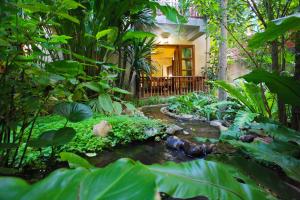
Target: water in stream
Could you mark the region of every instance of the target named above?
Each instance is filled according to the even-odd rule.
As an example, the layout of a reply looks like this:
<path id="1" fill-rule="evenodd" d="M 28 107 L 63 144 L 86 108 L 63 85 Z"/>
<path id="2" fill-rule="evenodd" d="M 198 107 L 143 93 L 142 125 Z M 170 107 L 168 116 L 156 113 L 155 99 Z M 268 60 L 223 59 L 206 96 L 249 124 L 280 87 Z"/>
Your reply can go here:
<path id="1" fill-rule="evenodd" d="M 174 151 L 166 148 L 164 142 L 147 141 L 114 148 L 110 151 L 106 151 L 88 160 L 98 167 L 102 167 L 120 158 L 124 158 L 125 157 L 134 159 L 146 164 L 163 163 L 167 161 L 182 162 L 192 160 L 192 158 L 188 157 L 182 152 Z M 263 166 L 250 159 L 246 159 L 238 155 L 236 156 L 232 156 L 226 160 L 226 162 L 238 168 L 257 182 L 257 183 L 266 188 L 281 199 L 292 200 L 300 200 L 300 185 L 291 180 L 281 173 L 278 172 Z M 204 122 L 198 121 L 188 121 L 178 120 L 167 116 L 160 112 L 161 107 L 157 106 L 158 107 L 147 107 L 142 110 L 147 117 L 161 120 L 165 123 L 170 124 L 175 124 L 183 128 L 190 134 L 186 135 L 183 134 L 177 137 L 192 141 L 194 137 L 219 138 L 219 130 Z M 204 199 L 199 197 L 194 199 Z"/>
<path id="2" fill-rule="evenodd" d="M 90 158 L 90 162 L 98 167 L 102 167 L 120 158 L 124 158 L 125 157 L 134 159 L 146 164 L 163 163 L 169 161 L 179 162 L 192 160 L 192 158 L 187 156 L 182 152 L 174 151 L 169 149 L 165 146 L 164 142 L 146 141 L 132 144 L 125 146 L 117 147 L 110 151 L 106 151 L 93 158 Z M 142 110 L 146 116 L 154 119 L 158 119 L 162 121 L 167 124 L 175 124 L 183 128 L 190 134 L 185 135 L 183 134 L 177 137 L 192 141 L 194 137 L 219 138 L 219 130 L 216 128 L 208 125 L 207 123 L 199 121 L 188 121 L 178 120 L 167 116 L 160 112 L 161 107 L 157 106 L 158 107 L 147 107 Z"/>

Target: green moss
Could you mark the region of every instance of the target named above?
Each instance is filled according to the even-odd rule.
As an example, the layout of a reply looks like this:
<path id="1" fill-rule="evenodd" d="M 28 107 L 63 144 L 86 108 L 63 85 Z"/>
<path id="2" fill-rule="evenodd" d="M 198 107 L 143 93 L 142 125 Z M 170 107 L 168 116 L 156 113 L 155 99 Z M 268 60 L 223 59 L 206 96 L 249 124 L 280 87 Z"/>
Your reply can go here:
<path id="1" fill-rule="evenodd" d="M 159 121 L 148 119 L 142 117 L 120 116 L 111 116 L 109 117 L 101 115 L 96 115 L 91 118 L 87 120 L 77 123 L 68 123 L 67 126 L 73 127 L 76 131 L 76 135 L 74 139 L 69 143 L 65 145 L 58 150 L 63 151 L 75 152 L 79 153 L 101 151 L 105 148 L 109 148 L 113 147 L 118 144 L 126 144 L 138 140 L 142 140 L 147 139 L 147 135 L 144 134 L 144 130 L 148 128 L 155 127 L 160 129 L 162 126 Z M 37 121 L 37 123 L 33 133 L 34 137 L 36 137 L 41 133 L 48 130 L 58 129 L 64 126 L 67 120 L 59 116 L 47 116 L 45 117 L 40 117 Z M 113 129 L 111 133 L 106 137 L 97 137 L 93 134 L 92 130 L 94 125 L 98 123 L 103 120 L 106 120 L 112 125 Z"/>

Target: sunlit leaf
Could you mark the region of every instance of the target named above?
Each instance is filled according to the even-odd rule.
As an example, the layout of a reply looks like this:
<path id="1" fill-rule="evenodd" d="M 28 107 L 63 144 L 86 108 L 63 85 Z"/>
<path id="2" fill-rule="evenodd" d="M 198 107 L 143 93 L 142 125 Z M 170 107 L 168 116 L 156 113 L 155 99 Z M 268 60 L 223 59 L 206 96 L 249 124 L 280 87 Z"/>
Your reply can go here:
<path id="1" fill-rule="evenodd" d="M 75 154 L 67 152 L 62 152 L 58 155 L 60 155 L 62 161 L 66 161 L 68 162 L 70 167 L 73 168 L 82 167 L 88 169 L 93 168 L 95 167 L 91 165 L 88 161 L 81 157 Z"/>

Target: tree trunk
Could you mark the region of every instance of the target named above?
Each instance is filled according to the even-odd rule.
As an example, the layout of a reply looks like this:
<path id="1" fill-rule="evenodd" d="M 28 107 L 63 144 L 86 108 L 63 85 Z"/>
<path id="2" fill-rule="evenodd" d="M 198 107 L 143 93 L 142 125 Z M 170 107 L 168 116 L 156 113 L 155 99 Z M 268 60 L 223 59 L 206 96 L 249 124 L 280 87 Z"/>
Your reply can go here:
<path id="1" fill-rule="evenodd" d="M 295 68 L 294 77 L 295 79 L 300 81 L 300 32 L 299 30 L 296 34 L 295 43 Z M 293 107 L 292 108 L 292 128 L 296 130 L 300 131 L 300 107 L 295 106 Z"/>
<path id="2" fill-rule="evenodd" d="M 278 46 L 279 46 L 277 41 L 273 41 L 271 44 L 271 48 L 272 64 L 272 71 L 278 74 L 280 74 L 281 71 L 279 65 L 279 55 Z M 285 125 L 287 125 L 287 119 L 285 103 L 284 103 L 281 98 L 280 100 L 279 97 L 277 101 L 278 107 L 279 122 Z"/>
<path id="3" fill-rule="evenodd" d="M 227 23 L 227 0 L 221 0 L 221 25 L 220 23 L 221 31 L 221 39 L 219 53 L 219 68 L 218 79 L 221 80 L 226 80 L 227 64 L 227 29 L 226 31 Z M 226 93 L 224 90 L 220 89 L 219 88 L 218 96 L 220 101 L 225 100 L 226 98 Z"/>

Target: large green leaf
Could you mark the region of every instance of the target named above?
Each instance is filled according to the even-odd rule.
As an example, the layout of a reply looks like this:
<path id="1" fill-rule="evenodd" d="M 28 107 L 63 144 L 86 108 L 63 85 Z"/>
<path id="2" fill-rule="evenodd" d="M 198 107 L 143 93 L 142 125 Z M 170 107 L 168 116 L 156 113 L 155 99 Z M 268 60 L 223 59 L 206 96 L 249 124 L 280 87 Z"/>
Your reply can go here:
<path id="1" fill-rule="evenodd" d="M 255 114 L 256 110 L 254 106 L 249 99 L 241 90 L 241 89 L 232 84 L 222 80 L 219 80 L 212 82 L 219 87 L 220 87 L 230 94 L 231 96 L 239 101 L 243 104 L 253 112 L 254 112 Z"/>
<path id="2" fill-rule="evenodd" d="M 98 169 L 89 174 L 82 182 L 79 192 L 79 198 L 82 199 L 96 200 L 99 199 L 116 200 L 120 199 L 129 200 L 152 200 L 154 199 L 156 187 L 155 182 L 155 176 L 140 164 L 128 159 L 122 159 L 102 169 Z"/>
<path id="3" fill-rule="evenodd" d="M 182 24 L 187 22 L 187 19 L 183 16 L 178 13 L 177 9 L 171 6 L 167 5 L 163 5 L 157 2 L 151 2 L 152 5 L 158 9 L 165 15 L 167 19 L 175 23 Z"/>
<path id="4" fill-rule="evenodd" d="M 91 165 L 88 161 L 81 157 L 73 153 L 66 152 L 62 152 L 58 155 L 60 155 L 62 161 L 67 161 L 69 164 L 70 168 L 74 168 L 81 167 L 88 169 L 94 168 L 95 167 Z"/>
<path id="5" fill-rule="evenodd" d="M 271 163 L 280 166 L 286 174 L 288 176 L 297 181 L 300 181 L 300 160 L 292 156 L 296 153 L 299 153 L 299 146 L 287 143 L 280 142 L 278 141 L 274 141 L 270 144 L 266 144 L 262 142 L 258 141 L 251 143 L 244 143 L 240 141 L 230 140 L 228 142 L 237 148 L 241 149 L 252 157 L 256 159 L 261 161 Z"/>
<path id="6" fill-rule="evenodd" d="M 112 89 L 113 93 L 114 92 L 122 94 L 132 94 L 126 90 L 120 88 L 114 87 Z"/>
<path id="7" fill-rule="evenodd" d="M 190 162 L 177 164 L 171 162 L 164 165 L 157 165 L 149 166 L 150 170 L 157 176 L 157 183 L 159 186 L 159 191 L 164 192 L 176 198 L 190 198 L 196 196 L 205 196 L 211 199 L 223 199 L 221 200 L 230 199 L 248 199 L 246 200 L 255 199 L 272 199 L 272 197 L 255 186 L 248 178 L 232 168 L 224 164 L 202 160 L 198 160 Z M 238 182 L 237 178 L 244 180 L 246 184 Z"/>
<path id="8" fill-rule="evenodd" d="M 91 117 L 92 117 L 93 114 L 91 109 L 89 106 L 79 103 L 71 102 L 73 103 L 60 103 L 56 105 L 54 109 L 54 113 L 58 114 L 65 117 L 68 120 L 72 122 L 77 122 L 82 121 Z"/>
<path id="9" fill-rule="evenodd" d="M 157 36 L 154 34 L 149 32 L 137 31 L 129 31 L 125 33 L 122 39 L 123 41 L 136 39 L 140 39 L 151 38 Z"/>
<path id="10" fill-rule="evenodd" d="M 102 85 L 96 82 L 86 82 L 82 84 L 84 86 L 90 89 L 91 90 L 96 91 L 94 92 L 100 93 L 104 91 L 102 86 L 100 86 Z"/>
<path id="11" fill-rule="evenodd" d="M 1 200 L 8 199 L 21 199 L 22 194 L 26 192 L 31 187 L 23 180 L 18 178 L 14 178 L 10 177 L 11 178 L 0 177 L 0 186 L 1 184 L 0 191 L 0 198 Z"/>
<path id="12" fill-rule="evenodd" d="M 114 42 L 116 39 L 118 31 L 118 28 L 117 27 L 114 27 L 100 31 L 96 34 L 96 39 L 98 40 L 106 36 L 107 36 L 107 40 L 110 42 Z"/>
<path id="13" fill-rule="evenodd" d="M 46 70 L 51 73 L 66 76 L 70 76 L 72 77 L 81 74 L 85 73 L 84 72 L 82 64 L 76 61 L 66 60 L 62 60 L 60 61 L 55 61 L 47 64 L 46 66 Z"/>
<path id="14" fill-rule="evenodd" d="M 288 16 L 289 17 L 282 18 L 268 24 L 268 27 L 264 32 L 255 34 L 251 39 L 249 42 L 249 47 L 255 48 L 263 46 L 265 42 L 272 41 L 276 39 L 280 36 L 285 34 L 286 32 L 291 31 L 295 31 L 300 30 L 300 13 L 296 13 L 296 14 Z"/>
<path id="15" fill-rule="evenodd" d="M 65 127 L 57 130 L 51 130 L 43 132 L 38 138 L 33 140 L 29 142 L 29 146 L 37 148 L 50 146 L 63 145 L 71 141 L 75 136 L 76 132 L 73 128 L 69 127 Z"/>
<path id="16" fill-rule="evenodd" d="M 113 101 L 113 106 L 114 112 L 115 114 L 120 115 L 121 114 L 123 110 L 122 105 L 121 103 L 115 101 L 114 103 Z"/>
<path id="17" fill-rule="evenodd" d="M 239 127 L 243 127 L 247 125 L 250 125 L 257 116 L 257 114 L 245 111 L 240 110 L 240 111 L 237 112 L 234 122 L 234 125 Z"/>
<path id="18" fill-rule="evenodd" d="M 261 123 L 257 124 L 253 124 L 251 125 L 251 129 L 255 130 L 259 130 L 263 129 L 265 133 L 274 138 L 285 142 L 293 142 L 298 144 L 299 146 L 300 144 L 300 132 L 298 132 L 292 129 L 290 129 L 284 126 L 272 123 Z"/>
<path id="19" fill-rule="evenodd" d="M 276 93 L 285 103 L 293 105 L 297 105 L 300 106 L 300 82 L 296 80 L 291 77 L 282 76 L 272 73 L 270 73 L 264 70 L 260 69 L 256 70 L 254 70 L 250 73 L 246 75 L 241 77 L 245 79 L 246 81 L 255 83 L 256 84 L 261 83 L 265 83 L 269 89 L 272 93 Z"/>
<path id="20" fill-rule="evenodd" d="M 98 98 L 98 102 L 100 106 L 104 111 L 108 113 L 112 113 L 114 108 L 113 107 L 113 103 L 111 97 L 107 94 L 100 94 Z"/>
<path id="21" fill-rule="evenodd" d="M 104 199 L 115 200 L 119 199 L 128 200 L 153 200 L 157 191 L 166 193 L 172 197 L 181 198 L 187 198 L 199 196 L 205 196 L 211 199 L 233 200 L 274 199 L 272 196 L 257 186 L 249 178 L 233 168 L 227 165 L 211 161 L 199 160 L 178 164 L 171 162 L 161 165 L 157 164 L 153 165 L 144 165 L 138 162 L 135 162 L 129 159 L 121 159 L 104 168 L 88 170 L 83 168 L 79 168 L 71 170 L 61 169 L 54 172 L 43 180 L 29 187 L 26 184 L 26 190 L 16 191 L 16 194 L 13 193 L 11 199 L 16 199 L 20 194 L 25 199 L 58 199 Z M 0 199 L 6 197 L 4 191 L 8 191 L 6 187 L 0 187 Z M 2 181 L 20 181 L 20 179 L 3 178 Z M 9 189 L 15 189 L 10 186 Z"/>

